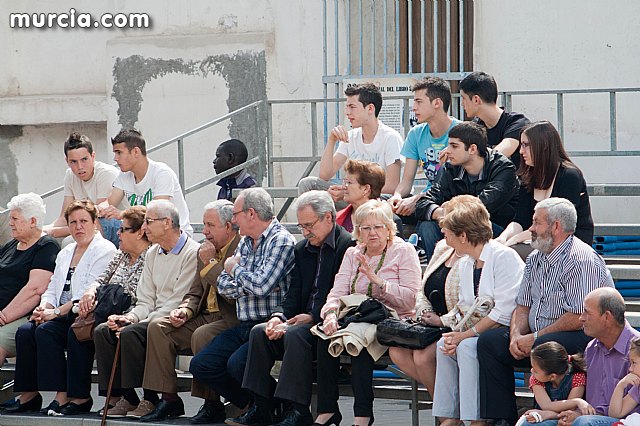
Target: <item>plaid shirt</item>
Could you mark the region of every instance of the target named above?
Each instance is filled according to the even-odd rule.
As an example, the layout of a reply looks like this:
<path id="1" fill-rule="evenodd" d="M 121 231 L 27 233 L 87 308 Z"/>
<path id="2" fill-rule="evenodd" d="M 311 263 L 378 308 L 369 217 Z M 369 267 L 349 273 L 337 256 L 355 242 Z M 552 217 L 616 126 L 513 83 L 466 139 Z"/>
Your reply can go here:
<path id="1" fill-rule="evenodd" d="M 224 271 L 220 275 L 217 282 L 218 292 L 228 298 L 236 299 L 237 316 L 240 321 L 258 321 L 267 319 L 276 307 L 280 306 L 289 285 L 289 276 L 294 264 L 294 254 L 295 238 L 274 218 L 271 223 L 259 238 L 255 250 L 253 246 L 254 240 L 246 235 L 242 238 L 235 252 L 234 256 L 240 256 L 240 262 L 232 269 L 233 277 Z"/>

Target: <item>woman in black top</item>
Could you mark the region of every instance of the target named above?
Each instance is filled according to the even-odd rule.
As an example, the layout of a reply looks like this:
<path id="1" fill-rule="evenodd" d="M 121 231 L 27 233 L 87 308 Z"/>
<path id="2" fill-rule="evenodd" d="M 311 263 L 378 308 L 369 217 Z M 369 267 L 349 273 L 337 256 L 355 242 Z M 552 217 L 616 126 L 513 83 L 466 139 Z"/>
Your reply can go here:
<path id="1" fill-rule="evenodd" d="M 530 240 L 532 236 L 528 230 L 532 223 L 534 207 L 539 201 L 552 197 L 558 197 L 567 199 L 573 203 L 577 211 L 577 224 L 575 232 L 576 237 L 588 244 L 592 244 L 594 229 L 586 183 L 581 171 L 569 158 L 563 146 L 560 136 L 554 126 L 547 121 L 541 121 L 524 126 L 521 136 L 520 152 L 522 159 L 518 173 L 521 183 L 517 211 L 513 222 L 509 224 L 496 240 L 510 246 Z"/>
<path id="2" fill-rule="evenodd" d="M 55 260 L 60 248 L 56 240 L 42 232 L 45 216 L 45 207 L 41 197 L 33 193 L 15 195 L 8 204 L 9 224 L 13 239 L 0 248 L 0 365 L 9 357 L 15 357 L 15 334 L 20 325 L 26 323 L 28 316 L 40 301 L 40 296 L 46 289 L 55 268 Z"/>

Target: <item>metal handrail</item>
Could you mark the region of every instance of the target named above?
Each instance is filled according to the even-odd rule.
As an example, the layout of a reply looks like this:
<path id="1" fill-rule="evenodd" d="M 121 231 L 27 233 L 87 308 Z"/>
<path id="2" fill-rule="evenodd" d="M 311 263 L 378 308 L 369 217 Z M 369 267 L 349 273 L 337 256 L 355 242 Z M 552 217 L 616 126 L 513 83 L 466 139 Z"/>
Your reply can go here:
<path id="1" fill-rule="evenodd" d="M 608 156 L 640 156 L 640 150 L 618 150 L 617 141 L 617 93 L 640 93 L 640 87 L 627 87 L 625 88 L 574 89 L 535 90 L 515 91 L 505 91 L 500 93 L 503 105 L 508 112 L 512 109 L 512 96 L 547 95 L 556 95 L 556 113 L 558 125 L 558 131 L 562 139 L 564 139 L 564 95 L 579 94 L 609 93 L 609 124 L 610 142 L 608 150 L 574 151 L 569 152 L 572 156 L 579 157 Z"/>
<path id="2" fill-rule="evenodd" d="M 255 157 L 231 170 L 187 187 L 185 186 L 184 167 L 184 139 L 189 137 L 244 112 L 255 109 L 257 118 L 259 108 L 264 105 L 267 107 L 267 153 L 265 160 L 267 167 L 267 181 L 269 186 L 274 186 L 274 177 L 273 162 L 304 162 L 308 164 L 301 178 L 308 176 L 321 157 L 319 155 L 317 112 L 318 104 L 345 102 L 345 97 L 335 97 L 333 98 L 284 99 L 259 100 L 194 128 L 149 148 L 147 152 L 151 153 L 173 144 L 177 144 L 178 156 L 178 178 L 184 193 L 188 194 L 200 189 L 251 165 L 260 164 L 261 158 Z M 310 106 L 311 118 L 311 142 L 312 154 L 308 156 L 275 156 L 273 145 L 274 134 L 273 123 L 273 106 L 284 104 L 302 104 Z M 513 96 L 546 95 L 555 95 L 557 99 L 558 130 L 563 136 L 564 122 L 563 95 L 571 94 L 610 93 L 610 120 L 611 142 L 609 150 L 587 151 L 572 151 L 570 155 L 579 156 L 623 156 L 640 155 L 640 151 L 625 151 L 617 149 L 616 131 L 617 127 L 616 104 L 616 93 L 640 92 L 640 88 L 627 87 L 621 88 L 537 90 L 511 91 L 499 92 L 505 109 L 510 110 Z M 404 107 L 407 112 L 412 94 L 385 96 L 389 100 L 400 99 L 404 100 Z M 63 185 L 46 192 L 40 196 L 45 199 L 59 193 L 63 190 Z M 404 130 L 408 130 L 408 114 L 405 114 Z M 456 92 L 453 97 L 460 97 Z M 0 214 L 7 213 L 4 209 Z M 324 137 L 326 142 L 326 131 Z"/>
<path id="3" fill-rule="evenodd" d="M 259 100 L 224 115 L 194 128 L 147 149 L 147 153 L 151 153 L 175 143 L 178 149 L 178 179 L 185 195 L 212 184 L 223 178 L 254 164 L 260 163 L 260 157 L 255 157 L 235 167 L 215 176 L 185 188 L 184 167 L 184 149 L 183 147 L 184 139 L 200 132 L 240 114 L 252 109 L 256 109 L 256 116 L 259 107 L 265 104 L 266 100 Z M 40 195 L 44 199 L 48 198 L 63 191 L 64 186 L 59 186 Z M 8 209 L 0 210 L 0 215 L 8 213 Z"/>

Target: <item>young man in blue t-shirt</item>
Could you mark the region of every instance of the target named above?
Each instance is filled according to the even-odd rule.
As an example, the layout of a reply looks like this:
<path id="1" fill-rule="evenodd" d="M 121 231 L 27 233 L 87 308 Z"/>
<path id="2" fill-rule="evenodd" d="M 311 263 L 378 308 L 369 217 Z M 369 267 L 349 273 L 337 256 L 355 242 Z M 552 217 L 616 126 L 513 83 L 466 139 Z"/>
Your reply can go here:
<path id="1" fill-rule="evenodd" d="M 430 77 L 419 82 L 412 87 L 414 94 L 413 110 L 419 123 L 408 134 L 402 149 L 401 154 L 407 158 L 402 179 L 393 196 L 389 200 L 394 212 L 400 216 L 412 216 L 415 211 L 416 202 L 424 196 L 424 192 L 414 195 L 410 195 L 414 180 L 419 167 L 423 169 L 427 182 L 428 190 L 436 179 L 440 168 L 446 160 L 445 150 L 448 144 L 448 131 L 460 121 L 447 114 L 451 101 L 451 92 L 449 84 L 444 80 L 438 77 Z M 425 233 L 441 231 L 432 223 L 419 221 L 417 227 L 418 234 L 425 240 Z M 430 258 L 433 250 L 425 254 Z"/>

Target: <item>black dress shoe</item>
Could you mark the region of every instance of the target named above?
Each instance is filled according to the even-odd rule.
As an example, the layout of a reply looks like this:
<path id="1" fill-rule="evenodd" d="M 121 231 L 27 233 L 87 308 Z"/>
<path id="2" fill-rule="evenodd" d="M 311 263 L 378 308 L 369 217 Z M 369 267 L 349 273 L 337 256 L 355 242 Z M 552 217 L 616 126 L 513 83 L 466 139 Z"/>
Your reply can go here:
<path id="1" fill-rule="evenodd" d="M 3 410 L 10 406 L 11 406 L 15 404 L 16 400 L 17 399 L 13 398 L 0 403 L 0 410 Z"/>
<path id="2" fill-rule="evenodd" d="M 59 402 L 58 401 L 54 399 L 48 406 L 41 409 L 40 410 L 40 414 L 47 415 L 49 415 L 48 414 L 50 410 L 56 413 L 60 413 L 61 412 L 61 408 L 62 408 L 67 405 L 66 404 L 61 406 Z"/>
<path id="3" fill-rule="evenodd" d="M 153 422 L 162 421 L 168 418 L 173 417 L 177 417 L 181 416 L 185 414 L 184 405 L 182 399 L 178 397 L 178 399 L 174 401 L 168 401 L 162 400 L 156 405 L 154 410 L 147 414 L 143 416 L 138 420 L 141 422 Z"/>
<path id="4" fill-rule="evenodd" d="M 89 413 L 93 405 L 93 401 L 90 397 L 89 400 L 81 404 L 77 404 L 72 402 L 67 403 L 65 406 L 61 407 L 60 412 L 61 414 L 69 416 L 82 414 Z"/>
<path id="5" fill-rule="evenodd" d="M 233 418 L 229 418 L 225 420 L 226 424 L 234 426 L 265 426 L 272 425 L 273 423 L 271 416 L 263 414 L 259 409 L 258 404 L 253 404 L 245 414 L 239 417 Z"/>
<path id="6" fill-rule="evenodd" d="M 17 399 L 14 404 L 6 407 L 5 410 L 6 413 L 13 413 L 34 412 L 38 412 L 42 405 L 42 398 L 41 394 L 37 394 L 36 396 L 29 401 L 23 404 Z"/>
<path id="7" fill-rule="evenodd" d="M 312 426 L 332 426 L 330 425 L 340 426 L 340 424 L 342 420 L 342 416 L 339 410 L 330 417 L 326 423 L 322 423 L 314 422 Z"/>
<path id="8" fill-rule="evenodd" d="M 189 424 L 203 424 L 220 423 L 224 422 L 226 417 L 225 412 L 224 405 L 219 402 L 215 403 L 216 402 L 204 401 L 206 402 L 202 405 L 197 414 L 189 419 Z"/>
<path id="9" fill-rule="evenodd" d="M 311 426 L 313 423 L 313 418 L 310 412 L 302 413 L 295 409 L 291 409 L 285 413 L 284 417 L 281 422 L 274 425 L 275 426 Z"/>

